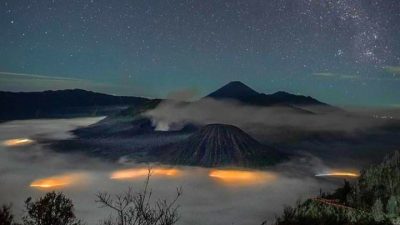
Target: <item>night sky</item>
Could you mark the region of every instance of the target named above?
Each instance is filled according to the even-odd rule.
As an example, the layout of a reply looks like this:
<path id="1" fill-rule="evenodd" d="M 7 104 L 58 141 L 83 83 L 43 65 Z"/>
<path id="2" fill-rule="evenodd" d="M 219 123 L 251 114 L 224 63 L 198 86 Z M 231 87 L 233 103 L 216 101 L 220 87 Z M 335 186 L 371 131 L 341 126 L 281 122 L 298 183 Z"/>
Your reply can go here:
<path id="1" fill-rule="evenodd" d="M 400 106 L 400 0 L 240 0 L 117 0 L 0 0 L 0 90 L 23 91 L 50 89 L 81 88 L 115 94 L 164 97 L 173 92 L 190 90 L 199 97 L 233 80 L 240 80 L 259 91 L 269 93 L 280 90 L 312 96 L 329 103 L 341 105 L 382 106 Z"/>

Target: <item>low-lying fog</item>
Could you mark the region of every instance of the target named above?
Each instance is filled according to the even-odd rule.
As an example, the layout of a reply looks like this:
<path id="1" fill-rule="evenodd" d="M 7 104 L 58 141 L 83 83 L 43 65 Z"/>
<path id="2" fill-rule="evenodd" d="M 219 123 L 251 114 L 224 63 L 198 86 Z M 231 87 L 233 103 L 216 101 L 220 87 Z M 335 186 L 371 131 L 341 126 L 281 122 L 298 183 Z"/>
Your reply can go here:
<path id="1" fill-rule="evenodd" d="M 15 121 L 0 124 L 0 204 L 7 203 L 13 203 L 13 211 L 20 216 L 23 212 L 23 201 L 30 196 L 36 198 L 53 189 L 64 192 L 74 201 L 77 215 L 89 224 L 96 224 L 107 217 L 109 213 L 95 203 L 96 193 L 106 191 L 113 193 L 118 193 L 125 190 L 130 186 L 141 189 L 147 172 L 146 165 L 120 164 L 107 162 L 74 153 L 68 154 L 56 153 L 35 142 L 35 139 L 44 137 L 55 139 L 71 138 L 70 130 L 80 126 L 86 126 L 99 120 L 101 118 L 82 118 L 76 119 L 38 120 Z M 321 190 L 328 191 L 334 189 L 341 180 L 330 180 L 314 176 L 316 173 L 329 173 L 320 160 L 311 156 L 305 156 L 277 166 L 266 171 L 251 171 L 216 169 L 209 169 L 193 167 L 185 167 L 153 166 L 153 174 L 150 185 L 156 197 L 169 199 L 173 198 L 177 187 L 183 187 L 183 195 L 179 202 L 180 207 L 179 211 L 181 218 L 178 224 L 247 224 L 260 224 L 264 220 L 273 220 L 277 214 L 281 213 L 284 205 L 291 205 L 298 199 L 317 195 Z"/>

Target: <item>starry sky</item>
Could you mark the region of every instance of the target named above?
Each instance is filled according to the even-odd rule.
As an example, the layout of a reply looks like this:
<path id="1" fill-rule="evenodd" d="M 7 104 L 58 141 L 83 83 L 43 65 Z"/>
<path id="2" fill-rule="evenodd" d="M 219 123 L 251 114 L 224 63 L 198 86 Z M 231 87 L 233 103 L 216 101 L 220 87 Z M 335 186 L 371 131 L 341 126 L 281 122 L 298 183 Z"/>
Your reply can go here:
<path id="1" fill-rule="evenodd" d="M 369 106 L 400 106 L 400 0 L 199 0 L 17 0 L 0 0 L 0 90 L 27 91 L 50 89 L 81 88 L 113 94 L 155 97 L 166 97 L 172 93 L 191 92 L 195 99 L 233 80 L 239 80 L 261 92 L 270 93 L 280 90 L 300 94 L 309 95 L 331 104 Z"/>

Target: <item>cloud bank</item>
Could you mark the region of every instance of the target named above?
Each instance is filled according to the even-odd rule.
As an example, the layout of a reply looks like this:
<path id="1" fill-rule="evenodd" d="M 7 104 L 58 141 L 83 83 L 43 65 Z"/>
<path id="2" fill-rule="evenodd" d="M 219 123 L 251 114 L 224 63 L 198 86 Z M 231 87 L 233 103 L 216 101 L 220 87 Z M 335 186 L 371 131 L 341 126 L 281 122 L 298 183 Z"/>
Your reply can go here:
<path id="1" fill-rule="evenodd" d="M 151 118 L 157 129 L 162 130 L 180 129 L 187 124 L 192 124 L 203 125 L 215 123 L 231 124 L 248 130 L 253 130 L 255 133 L 272 132 L 283 128 L 294 129 L 301 131 L 322 131 L 345 132 L 354 132 L 384 125 L 388 121 L 375 119 L 364 110 L 365 115 L 361 116 L 340 111 L 328 113 L 316 114 L 308 113 L 312 111 L 321 111 L 321 107 L 313 106 L 307 107 L 308 112 L 302 109 L 281 106 L 271 107 L 264 107 L 245 105 L 232 101 L 219 101 L 211 99 L 201 99 L 203 100 L 191 103 L 182 103 L 174 101 L 164 101 L 156 108 L 145 113 L 147 117 Z"/>
<path id="2" fill-rule="evenodd" d="M 272 182 L 268 182 L 254 186 L 241 187 L 227 186 L 209 178 L 207 169 L 192 167 L 175 167 L 183 172 L 181 176 L 171 177 L 154 177 L 150 184 L 155 198 L 172 199 L 176 186 L 181 186 L 185 192 L 179 202 L 181 219 L 178 224 L 192 224 L 196 225 L 211 224 L 217 225 L 230 224 L 244 225 L 251 224 L 260 224 L 264 219 L 273 220 L 276 214 L 280 214 L 284 205 L 293 203 L 298 199 L 318 194 L 321 188 L 328 191 L 336 187 L 333 183 L 312 177 L 314 170 L 325 168 L 321 161 L 306 156 L 298 162 L 288 163 L 276 168 L 270 168 L 279 176 Z M 59 154 L 45 148 L 40 143 L 18 148 L 8 148 L 0 145 L 0 204 L 13 202 L 14 206 L 13 210 L 17 215 L 21 215 L 23 211 L 23 201 L 29 196 L 36 198 L 44 194 L 44 190 L 29 187 L 31 182 L 46 177 L 57 177 L 74 174 L 85 174 L 85 179 L 78 184 L 58 190 L 65 192 L 67 196 L 71 198 L 75 204 L 77 215 L 91 225 L 98 224 L 98 221 L 104 219 L 110 212 L 104 209 L 99 209 L 95 202 L 95 194 L 100 191 L 107 191 L 111 193 L 118 193 L 125 190 L 130 186 L 141 188 L 143 184 L 143 179 L 121 180 L 109 180 L 110 176 L 114 171 L 138 167 L 144 165 L 130 164 L 113 164 L 77 154 Z M 69 120 L 35 120 L 17 121 L 0 124 L 0 137 L 5 139 L 23 137 L 34 139 L 37 136 L 51 138 L 62 139 L 71 137 L 67 131 L 76 127 L 94 123 L 93 119 L 73 119 Z M 299 175 L 298 171 L 303 171 Z"/>

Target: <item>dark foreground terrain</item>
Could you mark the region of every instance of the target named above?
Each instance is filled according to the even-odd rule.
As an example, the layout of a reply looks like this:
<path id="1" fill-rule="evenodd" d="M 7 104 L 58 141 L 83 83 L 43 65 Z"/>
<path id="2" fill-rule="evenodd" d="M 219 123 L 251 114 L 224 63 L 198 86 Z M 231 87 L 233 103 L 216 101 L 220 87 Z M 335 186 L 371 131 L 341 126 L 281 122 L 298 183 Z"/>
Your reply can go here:
<path id="1" fill-rule="evenodd" d="M 337 225 L 341 224 L 352 225 L 385 225 L 398 224 L 400 217 L 400 153 L 396 152 L 391 155 L 386 157 L 381 163 L 362 170 L 361 175 L 357 181 L 351 184 L 346 181 L 343 187 L 339 188 L 334 192 L 329 194 L 322 193 L 319 197 L 300 202 L 294 207 L 287 207 L 282 216 L 277 219 L 276 225 Z"/>

